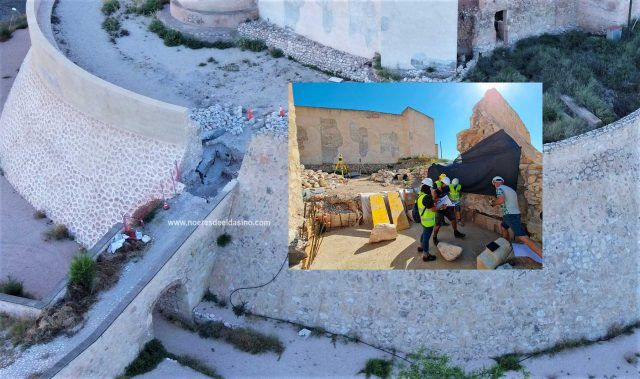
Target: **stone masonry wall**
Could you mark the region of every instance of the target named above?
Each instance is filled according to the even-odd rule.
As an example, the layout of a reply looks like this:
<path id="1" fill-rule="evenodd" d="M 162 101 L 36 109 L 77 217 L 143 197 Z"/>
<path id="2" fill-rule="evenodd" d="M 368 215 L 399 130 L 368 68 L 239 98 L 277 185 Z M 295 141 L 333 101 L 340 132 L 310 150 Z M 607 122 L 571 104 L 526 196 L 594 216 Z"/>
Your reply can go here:
<path id="1" fill-rule="evenodd" d="M 123 214 L 131 211 L 153 198 L 162 198 L 161 187 L 168 196 L 171 187 L 171 175 L 175 162 L 181 162 L 184 152 L 184 146 L 156 140 L 119 129 L 90 117 L 59 99 L 44 83 L 32 67 L 31 54 L 25 60 L 5 105 L 0 121 L 0 162 L 7 178 L 20 194 L 36 208 L 43 210 L 57 223 L 65 224 L 82 245 L 91 246 L 114 224 L 122 220 Z"/>
<path id="2" fill-rule="evenodd" d="M 285 55 L 293 58 L 302 64 L 316 67 L 321 70 L 355 81 L 368 81 L 371 60 L 346 53 L 321 44 L 262 20 L 241 24 L 238 28 L 238 33 L 244 37 L 264 40 L 269 47 L 281 49 Z"/>
<path id="3" fill-rule="evenodd" d="M 629 196 L 615 196 L 602 183 L 615 182 L 626 188 L 638 188 L 640 167 L 640 150 L 635 142 L 640 136 L 640 111 L 602 129 L 562 142 L 544 146 L 544 200 L 546 208 L 544 230 L 545 266 L 542 270 L 520 271 L 411 270 L 403 271 L 308 271 L 284 269 L 274 282 L 263 288 L 239 291 L 234 297 L 234 302 L 245 301 L 253 312 L 287 319 L 341 333 L 356 334 L 368 342 L 407 351 L 423 347 L 461 356 L 486 356 L 544 348 L 569 339 L 598 337 L 605 334 L 611 325 L 635 323 L 640 313 L 638 297 L 640 262 L 638 240 L 633 238 L 639 226 L 636 211 L 640 205 L 636 190 Z M 285 197 L 273 195 L 287 190 L 286 171 L 286 145 L 261 142 L 253 145 L 243 162 L 237 199 L 231 213 L 232 218 L 272 220 L 267 234 L 253 228 L 240 228 L 232 232 L 235 240 L 219 253 L 210 280 L 210 289 L 220 296 L 227 296 L 233 288 L 263 284 L 272 279 L 287 255 L 286 202 Z"/>

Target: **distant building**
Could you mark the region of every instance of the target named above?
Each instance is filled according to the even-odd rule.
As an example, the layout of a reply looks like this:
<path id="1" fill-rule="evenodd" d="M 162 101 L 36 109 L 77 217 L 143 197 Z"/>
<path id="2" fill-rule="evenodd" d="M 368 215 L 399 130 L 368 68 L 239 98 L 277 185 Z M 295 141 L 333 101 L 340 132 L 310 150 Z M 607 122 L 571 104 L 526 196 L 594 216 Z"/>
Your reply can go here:
<path id="1" fill-rule="evenodd" d="M 334 164 L 341 153 L 347 164 L 368 164 L 395 163 L 401 158 L 417 156 L 437 157 L 438 147 L 435 142 L 434 119 L 408 106 L 398 114 L 369 111 L 296 106 L 296 120 L 298 143 L 301 164 L 309 165 Z"/>

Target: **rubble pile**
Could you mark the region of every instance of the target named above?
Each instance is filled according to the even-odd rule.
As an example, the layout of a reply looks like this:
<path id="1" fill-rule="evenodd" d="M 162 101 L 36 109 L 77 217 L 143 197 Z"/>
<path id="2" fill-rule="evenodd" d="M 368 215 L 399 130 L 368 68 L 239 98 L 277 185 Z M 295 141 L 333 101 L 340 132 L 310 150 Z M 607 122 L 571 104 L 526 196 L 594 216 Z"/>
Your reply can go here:
<path id="1" fill-rule="evenodd" d="M 263 135 L 270 135 L 274 136 L 277 140 L 282 141 L 286 141 L 288 138 L 288 112 L 283 112 L 282 114 L 279 112 L 272 112 L 266 116 L 264 123 L 260 128 L 257 133 Z M 258 122 L 256 125 L 260 125 Z"/>
<path id="2" fill-rule="evenodd" d="M 339 185 L 345 183 L 345 179 L 340 175 L 333 173 L 329 173 L 319 170 L 316 171 L 303 168 L 302 169 L 302 188 L 318 188 L 329 187 L 334 188 Z"/>
<path id="3" fill-rule="evenodd" d="M 201 126 L 203 133 L 212 132 L 221 130 L 236 136 L 241 134 L 247 124 L 253 124 L 256 120 L 247 121 L 243 114 L 243 110 L 241 106 L 236 106 L 216 104 L 210 107 L 193 109 L 190 113 L 189 117 L 199 125 Z"/>
<path id="4" fill-rule="evenodd" d="M 383 169 L 375 173 L 370 176 L 370 180 L 381 183 L 383 183 L 383 185 L 387 185 L 395 181 L 400 181 L 407 180 L 411 181 L 414 179 L 413 175 L 409 169 L 399 169 L 395 171 Z"/>

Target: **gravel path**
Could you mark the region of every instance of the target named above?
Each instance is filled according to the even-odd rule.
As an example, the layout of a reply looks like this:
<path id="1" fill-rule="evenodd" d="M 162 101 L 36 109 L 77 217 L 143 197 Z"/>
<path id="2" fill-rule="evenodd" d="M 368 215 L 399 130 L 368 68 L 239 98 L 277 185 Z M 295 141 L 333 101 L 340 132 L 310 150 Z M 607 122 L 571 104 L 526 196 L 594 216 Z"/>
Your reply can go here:
<path id="1" fill-rule="evenodd" d="M 142 16 L 130 15 L 128 19 L 122 19 L 122 27 L 129 31 L 131 35 L 118 38 L 115 44 L 110 42 L 107 33 L 100 28 L 105 16 L 100 12 L 100 1 L 85 1 L 61 0 L 56 11 L 61 21 L 57 28 L 56 39 L 62 50 L 79 66 L 108 81 L 138 93 L 171 103 L 193 108 L 220 103 L 229 103 L 264 111 L 276 111 L 280 105 L 287 106 L 287 83 L 291 81 L 326 81 L 328 76 L 284 58 L 273 58 L 266 52 L 255 53 L 234 48 L 222 50 L 216 49 L 203 49 L 195 50 L 182 47 L 167 47 L 159 37 L 146 29 L 152 18 Z"/>

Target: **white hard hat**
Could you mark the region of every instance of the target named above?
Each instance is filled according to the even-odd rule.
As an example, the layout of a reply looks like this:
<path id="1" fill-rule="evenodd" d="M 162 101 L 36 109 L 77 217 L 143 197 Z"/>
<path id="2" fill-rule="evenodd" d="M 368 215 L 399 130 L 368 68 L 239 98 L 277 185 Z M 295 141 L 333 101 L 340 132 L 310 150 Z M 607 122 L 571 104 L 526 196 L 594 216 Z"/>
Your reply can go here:
<path id="1" fill-rule="evenodd" d="M 452 183 L 451 182 L 449 178 L 447 177 L 446 177 L 441 180 L 442 182 L 443 183 L 448 186 Z"/>
<path id="2" fill-rule="evenodd" d="M 492 179 L 492 183 L 494 182 L 501 181 L 499 182 L 504 182 L 504 179 L 500 176 L 496 176 Z"/>
<path id="3" fill-rule="evenodd" d="M 426 178 L 424 179 L 423 179 L 421 183 L 430 187 L 433 187 L 433 180 L 430 178 Z"/>
<path id="4" fill-rule="evenodd" d="M 452 183 L 455 187 L 456 186 L 460 183 L 459 182 L 458 178 L 454 178 L 452 181 Z"/>

